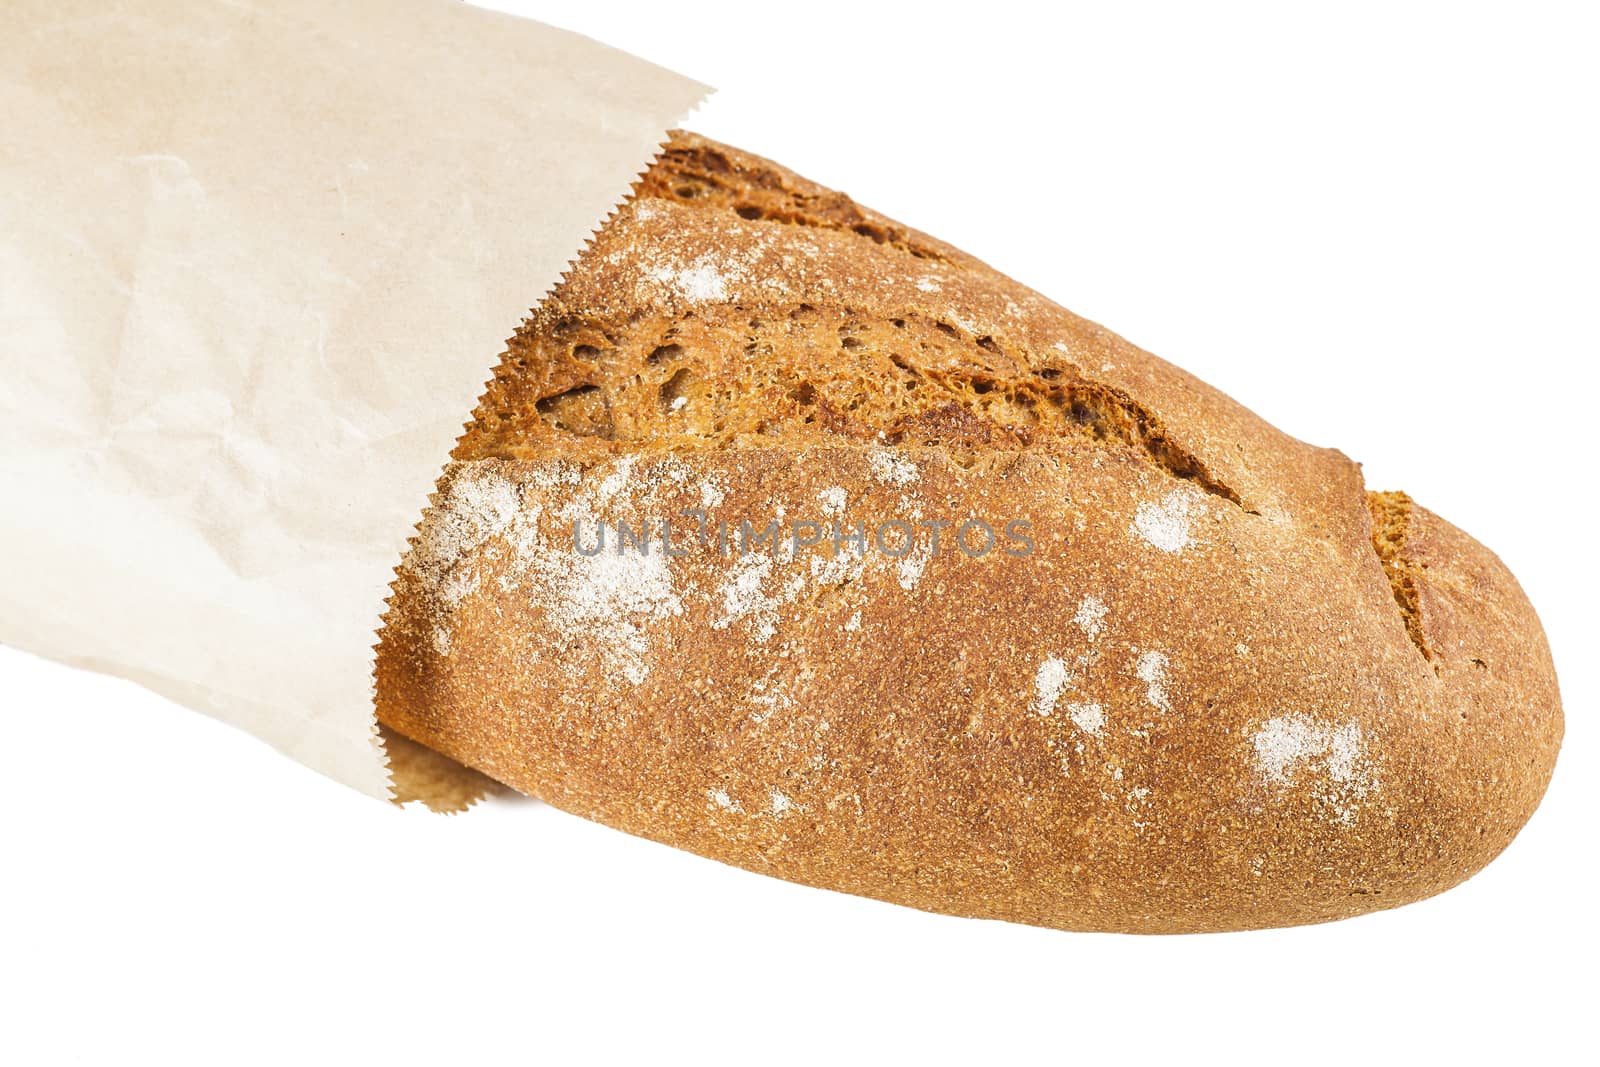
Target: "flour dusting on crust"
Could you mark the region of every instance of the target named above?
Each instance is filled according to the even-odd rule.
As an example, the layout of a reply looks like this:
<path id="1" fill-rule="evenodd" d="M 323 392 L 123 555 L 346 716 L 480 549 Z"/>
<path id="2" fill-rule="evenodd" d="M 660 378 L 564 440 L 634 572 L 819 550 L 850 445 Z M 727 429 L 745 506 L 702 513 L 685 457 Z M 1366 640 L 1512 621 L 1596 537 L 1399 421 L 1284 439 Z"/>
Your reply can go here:
<path id="1" fill-rule="evenodd" d="M 1104 629 L 1104 619 L 1108 610 L 1105 604 L 1093 596 L 1085 596 L 1081 601 L 1073 620 L 1092 643 Z"/>
<path id="2" fill-rule="evenodd" d="M 611 545 L 590 556 L 547 541 L 538 529 L 544 503 L 504 474 L 498 463 L 464 464 L 455 469 L 436 507 L 429 511 L 404 567 L 426 599 L 432 646 L 442 655 L 451 651 L 455 609 L 478 588 L 480 562 L 505 557 L 500 583 L 505 591 L 523 590 L 541 608 L 564 646 L 592 649 L 600 659 L 604 676 L 637 685 L 648 676 L 649 622 L 683 612 L 668 558 L 662 553 L 620 552 Z M 626 458 L 594 483 L 586 495 L 572 500 L 561 512 L 562 521 L 596 526 L 595 512 L 637 483 L 634 461 Z M 572 465 L 558 462 L 524 472 L 534 491 L 567 489 L 579 482 Z M 661 469 L 659 477 L 672 481 L 675 472 Z"/>
<path id="3" fill-rule="evenodd" d="M 589 644 L 599 649 L 609 671 L 636 685 L 642 683 L 650 671 L 645 658 L 650 648 L 646 622 L 682 613 L 682 607 L 665 554 L 603 552 L 591 557 L 565 552 L 553 559 L 543 552 L 529 561 L 531 570 L 537 573 L 545 593 L 535 594 L 544 604 L 548 617 L 566 639 Z"/>
<path id="4" fill-rule="evenodd" d="M 804 811 L 803 807 L 795 802 L 786 794 L 777 787 L 770 790 L 770 804 L 771 812 L 774 817 L 781 817 L 792 811 Z"/>
<path id="5" fill-rule="evenodd" d="M 1146 698 L 1148 702 L 1162 712 L 1170 712 L 1171 706 L 1166 687 L 1170 662 L 1166 655 L 1157 651 L 1146 651 L 1139 656 L 1136 666 L 1137 677 L 1146 684 Z"/>
<path id="6" fill-rule="evenodd" d="M 722 614 L 711 622 L 713 629 L 724 629 L 743 618 L 751 620 L 753 639 L 763 643 L 775 635 L 778 623 L 778 610 L 787 600 L 780 594 L 768 593 L 765 587 L 773 572 L 773 559 L 766 555 L 751 554 L 738 559 L 722 587 Z"/>
<path id="7" fill-rule="evenodd" d="M 682 298 L 692 303 L 703 303 L 723 300 L 727 298 L 729 280 L 714 261 L 703 257 L 690 265 L 659 265 L 646 272 L 645 277 L 658 284 L 673 291 Z"/>
<path id="8" fill-rule="evenodd" d="M 507 531 L 519 518 L 523 503 L 519 487 L 496 471 L 478 466 L 462 468 L 446 487 L 436 505 L 426 513 L 404 567 L 415 581 L 431 625 L 429 637 L 439 655 L 449 654 L 453 637 L 453 614 L 460 604 L 478 588 L 479 579 L 475 564 L 476 553 L 487 542 Z"/>
<path id="9" fill-rule="evenodd" d="M 874 476 L 881 482 L 901 487 L 907 486 L 917 481 L 920 476 L 915 463 L 889 449 L 873 451 L 869 456 L 869 465 Z"/>
<path id="10" fill-rule="evenodd" d="M 1309 778 L 1314 798 L 1332 809 L 1336 823 L 1349 824 L 1355 820 L 1358 803 L 1377 789 L 1377 780 L 1367 754 L 1365 739 L 1358 723 L 1327 724 L 1300 713 L 1291 713 L 1264 721 L 1252 735 L 1255 766 L 1260 776 L 1269 784 L 1283 788 Z"/>
<path id="11" fill-rule="evenodd" d="M 1070 678 L 1070 671 L 1065 661 L 1053 656 L 1045 659 L 1038 669 L 1035 680 L 1036 696 L 1034 707 L 1035 712 L 1043 717 L 1051 715 Z"/>
<path id="12" fill-rule="evenodd" d="M 928 542 L 918 546 L 898 561 L 897 568 L 899 586 L 908 592 L 916 589 L 932 555 L 932 543 Z"/>
<path id="13" fill-rule="evenodd" d="M 1090 703 L 1073 703 L 1068 706 L 1069 718 L 1078 729 L 1090 735 L 1099 736 L 1105 724 L 1105 713 L 1100 703 Z"/>
<path id="14" fill-rule="evenodd" d="M 1179 554 L 1192 543 L 1190 524 L 1191 501 L 1183 490 L 1173 490 L 1158 504 L 1146 502 L 1139 505 L 1132 527 L 1133 531 L 1147 543 L 1158 550 L 1172 554 Z"/>

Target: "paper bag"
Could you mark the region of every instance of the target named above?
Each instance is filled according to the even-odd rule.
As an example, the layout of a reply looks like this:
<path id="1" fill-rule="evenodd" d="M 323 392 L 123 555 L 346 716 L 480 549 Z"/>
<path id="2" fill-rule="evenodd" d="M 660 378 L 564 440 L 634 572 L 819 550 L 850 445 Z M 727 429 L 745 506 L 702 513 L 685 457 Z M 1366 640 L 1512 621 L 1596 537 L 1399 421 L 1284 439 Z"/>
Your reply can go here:
<path id="1" fill-rule="evenodd" d="M 0 643 L 126 678 L 251 731 L 301 762 L 377 797 L 391 790 L 372 704 L 372 646 L 392 573 L 450 450 L 508 337 L 647 165 L 667 130 L 704 96 L 703 86 L 572 33 L 444 0 L 141 0 L 7 0 L 0 16 Z"/>

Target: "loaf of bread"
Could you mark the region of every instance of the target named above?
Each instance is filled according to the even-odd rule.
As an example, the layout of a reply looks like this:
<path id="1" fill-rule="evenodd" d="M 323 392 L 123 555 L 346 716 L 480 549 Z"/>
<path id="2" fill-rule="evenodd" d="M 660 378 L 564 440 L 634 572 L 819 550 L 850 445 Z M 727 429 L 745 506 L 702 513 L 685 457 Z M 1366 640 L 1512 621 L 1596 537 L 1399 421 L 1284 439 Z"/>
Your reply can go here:
<path id="1" fill-rule="evenodd" d="M 508 349 L 399 572 L 377 659 L 379 717 L 390 728 L 518 790 L 595 821 L 757 872 L 940 912 L 1083 930 L 1150 932 L 1214 931 L 1327 921 L 1418 900 L 1463 881 L 1502 850 L 1534 811 L 1550 778 L 1563 730 L 1556 680 L 1540 623 L 1514 578 L 1490 551 L 1400 493 L 1370 492 L 1350 458 L 1291 438 L 1214 389 L 963 254 L 759 158 L 687 133 L 677 135 Z"/>

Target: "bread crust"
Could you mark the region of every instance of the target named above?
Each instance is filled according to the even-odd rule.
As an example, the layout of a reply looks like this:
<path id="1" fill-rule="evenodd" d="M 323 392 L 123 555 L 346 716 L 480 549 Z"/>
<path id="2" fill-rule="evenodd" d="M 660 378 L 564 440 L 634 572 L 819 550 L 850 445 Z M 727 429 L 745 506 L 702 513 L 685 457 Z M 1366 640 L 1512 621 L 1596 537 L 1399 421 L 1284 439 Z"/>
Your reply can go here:
<path id="1" fill-rule="evenodd" d="M 1421 899 L 1457 883 L 1493 859 L 1531 815 L 1550 778 L 1563 727 L 1554 671 L 1537 617 L 1513 577 L 1489 550 L 1403 496 L 1368 493 L 1349 458 L 1290 438 L 1211 387 L 945 245 L 749 154 L 681 132 L 513 341 L 399 573 L 377 660 L 379 715 L 384 725 L 530 795 L 598 822 L 755 871 L 931 910 L 1082 930 L 1186 933 L 1327 921 Z M 588 554 L 600 521 L 659 531 L 663 518 L 678 524 L 674 548 Z M 922 534 L 906 555 L 836 541 L 830 523 L 873 531 L 900 521 Z M 788 539 L 740 551 L 738 521 L 778 521 Z M 949 538 L 967 521 L 988 522 L 996 547 L 977 556 Z M 795 521 L 825 528 L 819 544 L 794 545 Z M 928 543 L 927 522 L 947 522 L 943 552 Z"/>

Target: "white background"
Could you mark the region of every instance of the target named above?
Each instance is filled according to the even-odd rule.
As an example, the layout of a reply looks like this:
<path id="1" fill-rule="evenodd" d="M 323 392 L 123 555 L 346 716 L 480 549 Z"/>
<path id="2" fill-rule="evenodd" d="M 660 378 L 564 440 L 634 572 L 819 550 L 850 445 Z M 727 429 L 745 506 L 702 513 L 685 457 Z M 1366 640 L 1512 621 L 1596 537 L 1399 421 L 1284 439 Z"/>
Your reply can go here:
<path id="1" fill-rule="evenodd" d="M 498 3 L 629 49 L 722 89 L 687 125 L 775 159 L 956 245 L 1217 385 L 1293 434 L 1358 458 L 1373 488 L 1400 488 L 1494 547 L 1519 577 L 1545 621 L 1564 687 L 1568 738 L 1545 806 L 1500 860 L 1456 891 L 1404 909 L 1317 928 L 1174 939 L 1083 935 L 940 917 L 773 881 L 618 834 L 528 801 L 498 803 L 452 819 L 388 808 L 302 769 L 249 738 L 132 687 L 0 649 L 0 1062 L 129 1062 L 285 1062 L 413 1063 L 682 1058 L 685 1062 L 1179 1059 L 1570 1062 L 1592 1054 L 1596 781 L 1593 384 L 1597 344 L 1595 36 L 1582 4 L 1183 5 L 760 5 Z"/>

